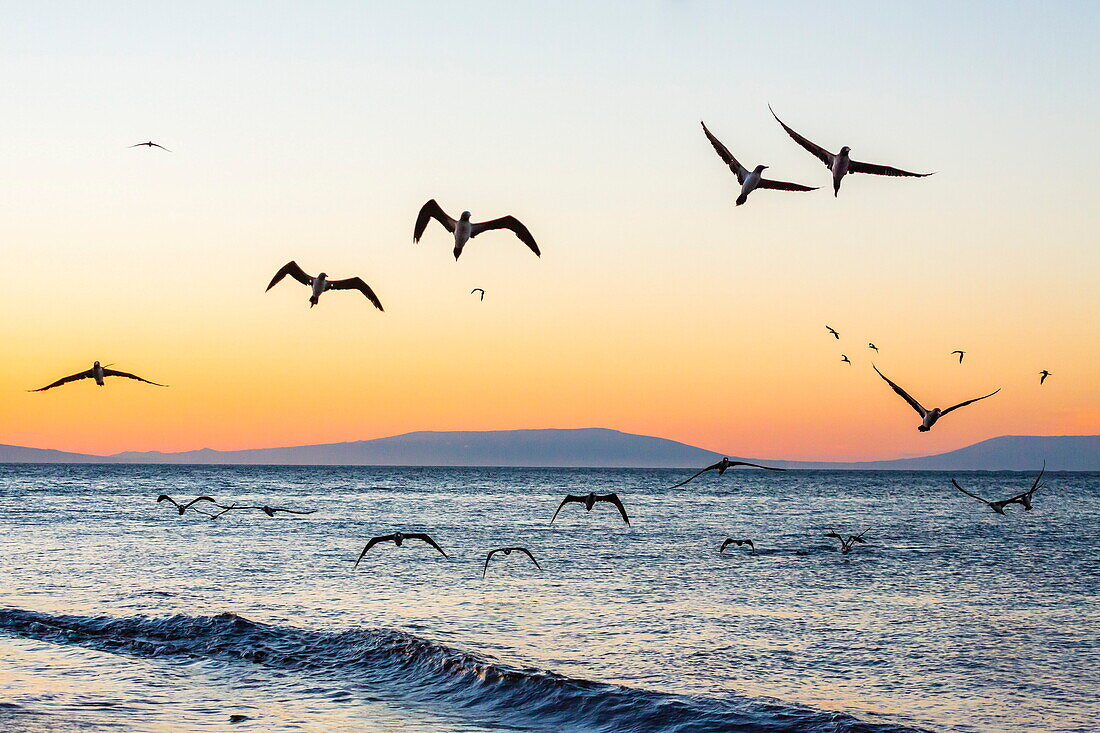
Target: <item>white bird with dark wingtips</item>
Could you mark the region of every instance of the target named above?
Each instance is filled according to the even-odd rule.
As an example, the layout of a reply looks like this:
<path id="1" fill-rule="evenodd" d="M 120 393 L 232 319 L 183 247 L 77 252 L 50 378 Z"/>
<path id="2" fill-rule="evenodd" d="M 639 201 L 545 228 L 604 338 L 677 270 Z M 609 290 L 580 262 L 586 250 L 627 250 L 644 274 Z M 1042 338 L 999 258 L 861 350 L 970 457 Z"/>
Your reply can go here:
<path id="1" fill-rule="evenodd" d="M 749 194 L 758 188 L 788 191 L 811 191 L 817 188 L 794 183 L 779 181 L 763 178 L 762 172 L 770 166 L 758 165 L 751 171 L 742 166 L 726 147 L 710 131 L 701 120 L 702 129 L 718 155 L 734 174 L 741 185 L 741 191 L 734 204 L 739 206 L 745 203 Z"/>
<path id="2" fill-rule="evenodd" d="M 993 392 L 982 397 L 971 399 L 955 405 L 946 409 L 936 408 L 929 410 L 925 408 L 902 388 L 887 377 L 873 365 L 873 367 L 880 377 L 888 383 L 896 393 L 904 399 L 922 418 L 922 423 L 917 429 L 922 432 L 927 432 L 943 416 L 955 410 L 992 396 L 999 392 L 999 388 Z"/>
<path id="3" fill-rule="evenodd" d="M 465 210 L 457 221 L 444 212 L 435 200 L 431 199 L 423 205 L 418 215 L 414 229 L 414 243 L 418 243 L 425 230 L 430 219 L 435 219 L 454 235 L 454 258 L 458 259 L 469 240 L 486 231 L 504 229 L 511 231 L 529 248 L 538 256 L 542 256 L 537 244 L 525 225 L 511 215 L 484 222 L 471 222 L 471 212 Z"/>
<path id="4" fill-rule="evenodd" d="M 29 391 L 34 392 L 43 391 L 75 381 L 88 378 L 93 379 L 98 386 L 105 386 L 104 378 L 112 376 L 128 378 L 156 386 L 166 387 L 167 385 L 156 383 L 133 374 L 114 370 L 102 366 L 99 361 L 95 361 L 91 369 L 62 378 L 44 387 Z"/>
<path id="5" fill-rule="evenodd" d="M 785 124 L 774 112 L 769 105 L 769 109 L 775 118 L 792 139 L 802 147 L 823 162 L 831 172 L 833 180 L 834 196 L 837 196 L 843 177 L 849 173 L 860 173 L 876 175 L 914 177 L 925 177 L 934 174 L 930 173 L 914 173 L 889 166 L 867 163 L 851 160 L 849 156 L 850 146 L 843 146 L 838 153 L 834 154 L 830 152 L 799 134 Z"/>
<path id="6" fill-rule="evenodd" d="M 356 277 L 340 280 L 329 280 L 324 272 L 315 277 L 310 276 L 301 269 L 294 260 L 281 267 L 275 275 L 264 292 L 269 290 L 288 275 L 303 284 L 311 287 L 312 293 L 309 299 L 311 308 L 317 304 L 321 294 L 330 290 L 358 290 L 371 301 L 378 310 L 384 311 L 382 304 L 371 288 L 361 278 Z"/>

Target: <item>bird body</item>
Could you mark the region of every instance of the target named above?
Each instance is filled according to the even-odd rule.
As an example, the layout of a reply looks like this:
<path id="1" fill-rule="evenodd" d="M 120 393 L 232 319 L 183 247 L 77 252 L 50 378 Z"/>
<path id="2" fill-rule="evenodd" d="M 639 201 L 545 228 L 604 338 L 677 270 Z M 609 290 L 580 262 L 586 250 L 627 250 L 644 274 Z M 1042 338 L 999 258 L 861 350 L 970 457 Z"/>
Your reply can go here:
<path id="1" fill-rule="evenodd" d="M 767 179 L 763 177 L 762 172 L 769 167 L 765 165 L 758 165 L 751 171 L 742 166 L 727 148 L 710 132 L 705 123 L 701 122 L 702 127 L 705 134 L 717 154 L 736 176 L 738 182 L 741 186 L 740 194 L 735 201 L 735 205 L 740 206 L 745 203 L 750 193 L 758 188 L 791 191 L 806 191 L 817 189 L 799 184 Z"/>
<path id="2" fill-rule="evenodd" d="M 372 289 L 359 277 L 355 277 L 339 280 L 329 280 L 326 273 L 322 272 L 315 277 L 309 275 L 294 261 L 290 261 L 277 271 L 264 292 L 268 291 L 288 275 L 299 282 L 311 288 L 311 295 L 309 299 L 311 309 L 317 304 L 321 295 L 330 290 L 359 290 L 379 311 L 384 311 L 382 304 Z"/>
<path id="3" fill-rule="evenodd" d="M 168 385 L 159 384 L 130 373 L 110 369 L 103 366 L 99 361 L 95 361 L 92 367 L 88 370 L 64 377 L 44 387 L 29 391 L 36 392 L 45 391 L 70 382 L 90 378 L 100 387 L 105 386 L 105 378 L 111 376 L 128 378 L 155 386 L 164 387 Z"/>
<path id="4" fill-rule="evenodd" d="M 689 478 L 669 488 L 672 489 L 682 486 L 690 482 L 707 471 L 716 470 L 720 476 L 727 470 L 736 466 L 745 466 L 775 471 L 783 471 L 787 469 L 769 467 L 748 462 L 732 460 L 725 456 L 721 460 L 699 471 Z"/>
<path id="5" fill-rule="evenodd" d="M 601 495 L 590 493 L 586 495 L 567 495 L 559 505 L 552 518 L 551 525 L 562 507 L 569 503 L 582 503 L 587 511 L 591 511 L 594 505 L 598 502 L 605 502 L 610 503 L 615 506 L 626 524 L 630 524 L 625 508 L 616 493 L 612 493 Z"/>
<path id="6" fill-rule="evenodd" d="M 454 237 L 453 255 L 457 261 L 467 243 L 473 238 L 486 231 L 498 229 L 509 229 L 530 249 L 538 256 L 542 256 L 538 246 L 530 232 L 519 220 L 511 215 L 484 222 L 471 222 L 471 212 L 465 210 L 457 221 L 446 214 L 435 200 L 431 199 L 423 205 L 418 215 L 414 228 L 414 243 L 418 243 L 430 220 L 434 219 L 446 228 Z"/>
<path id="7" fill-rule="evenodd" d="M 486 557 L 483 572 L 483 578 L 485 577 L 489 563 L 493 556 L 499 552 L 506 556 L 510 555 L 514 551 L 522 552 L 526 554 L 540 571 L 543 571 L 538 562 L 530 551 L 523 547 L 508 547 L 506 548 L 500 548 L 490 551 Z"/>
<path id="8" fill-rule="evenodd" d="M 968 400 L 945 409 L 938 408 L 926 409 L 914 398 L 902 388 L 883 374 L 873 365 L 876 372 L 891 386 L 895 393 L 902 397 L 922 418 L 922 423 L 917 429 L 922 432 L 927 432 L 943 416 L 955 410 L 992 396 L 998 393 L 1000 389 L 981 397 Z"/>

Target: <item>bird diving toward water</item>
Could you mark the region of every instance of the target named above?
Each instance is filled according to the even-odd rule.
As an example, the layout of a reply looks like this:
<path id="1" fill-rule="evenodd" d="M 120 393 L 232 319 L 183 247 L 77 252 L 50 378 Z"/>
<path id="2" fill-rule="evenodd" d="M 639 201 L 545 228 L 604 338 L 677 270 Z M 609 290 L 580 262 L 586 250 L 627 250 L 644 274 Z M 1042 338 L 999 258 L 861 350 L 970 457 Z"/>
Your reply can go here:
<path id="1" fill-rule="evenodd" d="M 166 494 L 160 494 L 157 499 L 157 503 L 164 501 L 168 501 L 176 507 L 179 515 L 183 515 L 187 509 L 198 502 L 206 501 L 216 504 L 213 498 L 206 496 L 200 496 L 187 502 L 182 504 Z"/>
<path id="2" fill-rule="evenodd" d="M 99 361 L 95 361 L 91 369 L 62 378 L 41 388 L 29 391 L 33 392 L 44 391 L 67 383 L 84 379 L 93 379 L 98 386 L 105 386 L 105 377 L 122 377 L 146 383 L 155 386 L 166 387 L 167 385 L 159 384 L 130 373 L 110 369 L 101 365 Z"/>
<path id="3" fill-rule="evenodd" d="M 1034 492 L 1043 486 L 1041 480 L 1045 472 L 1045 461 L 1042 469 L 1029 490 L 1004 500 L 996 501 L 991 501 L 963 489 L 955 479 L 951 479 L 954 486 L 961 492 L 985 504 L 999 514 L 1003 515 L 1007 514 L 1004 510 L 1007 505 L 1014 503 L 1018 503 L 1027 511 L 1032 510 L 1032 496 Z"/>
<path id="4" fill-rule="evenodd" d="M 702 127 L 707 138 L 718 155 L 734 174 L 742 188 L 735 202 L 737 206 L 744 204 L 752 191 L 758 189 L 768 189 L 788 191 L 809 191 L 817 188 L 794 183 L 767 179 L 762 176 L 762 172 L 770 166 L 758 165 L 751 171 L 742 166 L 724 145 L 709 130 L 701 120 Z"/>
<path id="5" fill-rule="evenodd" d="M 1040 384 L 1042 385 L 1047 377 L 1051 376 L 1052 373 L 1044 369 L 1039 372 L 1040 376 Z"/>
<path id="6" fill-rule="evenodd" d="M 868 348 L 877 351 L 875 352 L 879 351 L 878 347 L 873 343 L 869 342 L 868 344 Z"/>
<path id="7" fill-rule="evenodd" d="M 841 543 L 840 550 L 842 554 L 847 554 L 851 552 L 855 544 L 867 544 L 863 537 L 869 530 L 865 530 L 857 535 L 849 535 L 846 539 L 836 532 L 832 531 L 828 532 L 824 536 L 838 539 Z"/>
<path id="8" fill-rule="evenodd" d="M 992 396 L 1000 392 L 999 388 L 990 394 L 962 402 L 946 409 L 934 408 L 930 410 L 925 408 L 902 388 L 887 377 L 873 365 L 873 367 L 880 377 L 888 383 L 896 393 L 904 399 L 922 418 L 922 423 L 917 429 L 922 432 L 927 432 L 943 416 L 955 410 Z"/>
<path id="9" fill-rule="evenodd" d="M 777 471 L 785 471 L 786 469 L 765 466 L 748 462 L 731 460 L 727 457 L 723 457 L 720 461 L 702 469 L 688 479 L 668 488 L 673 489 L 687 484 L 707 471 L 716 470 L 720 476 L 727 470 L 735 466 L 746 466 L 768 470 Z"/>
<path id="10" fill-rule="evenodd" d="M 852 363 L 848 357 L 846 355 L 842 354 L 841 362 L 844 363 L 851 365 Z"/>
<path id="11" fill-rule="evenodd" d="M 839 340 L 840 336 L 838 332 L 831 327 L 827 325 L 825 327 L 829 333 Z"/>
<path id="12" fill-rule="evenodd" d="M 485 290 L 481 288 L 475 288 L 470 291 L 470 294 L 480 293 L 480 300 L 483 301 L 485 296 Z"/>
<path id="13" fill-rule="evenodd" d="M 498 553 L 502 553 L 506 556 L 511 554 L 512 551 L 522 552 L 528 556 L 539 570 L 542 571 L 542 569 L 538 562 L 530 551 L 523 547 L 510 547 L 506 548 L 500 548 L 490 551 L 486 558 L 483 573 L 483 578 L 486 576 L 488 565 L 493 556 Z"/>
<path id="14" fill-rule="evenodd" d="M 859 173 L 890 176 L 925 177 L 933 173 L 915 173 L 888 166 L 861 162 L 850 159 L 849 155 L 851 148 L 844 145 L 837 154 L 833 154 L 799 134 L 785 124 L 775 113 L 769 105 L 769 109 L 775 118 L 792 139 L 802 147 L 823 162 L 831 172 L 833 180 L 834 196 L 837 196 L 843 177 L 849 173 Z"/>
<path id="15" fill-rule="evenodd" d="M 526 226 L 513 216 L 507 216 L 484 222 L 471 222 L 471 212 L 465 210 L 457 221 L 444 212 L 435 200 L 431 199 L 423 205 L 418 215 L 414 229 L 414 243 L 418 243 L 425 230 L 430 219 L 435 219 L 454 235 L 454 256 L 457 261 L 469 240 L 486 231 L 500 229 L 510 230 L 529 248 L 538 256 L 542 256 L 536 242 Z"/>
<path id="16" fill-rule="evenodd" d="M 754 545 L 752 539 L 739 539 L 727 538 L 721 546 L 720 553 L 723 553 L 727 546 L 734 544 L 739 547 L 743 545 L 748 545 L 751 550 L 751 554 L 756 554 Z"/>
<path id="17" fill-rule="evenodd" d="M 579 503 L 584 505 L 586 511 L 591 511 L 594 505 L 598 502 L 606 502 L 612 504 L 617 508 L 625 523 L 629 525 L 629 520 L 624 506 L 616 493 L 611 493 L 602 495 L 598 495 L 594 493 L 590 493 L 584 496 L 572 495 L 567 495 L 558 506 L 550 522 L 552 524 L 562 507 L 569 503 Z"/>
<path id="18" fill-rule="evenodd" d="M 400 547 L 405 540 L 413 539 L 422 541 L 430 545 L 441 553 L 445 558 L 449 557 L 445 551 L 426 533 L 408 533 L 397 532 L 387 535 L 374 537 L 369 541 L 356 561 L 354 568 L 356 567 L 368 551 L 375 545 L 381 542 L 392 541 L 396 546 Z"/>
<path id="19" fill-rule="evenodd" d="M 161 145 L 151 141 L 139 143 L 129 146 L 129 147 L 133 147 L 144 146 L 152 148 L 152 147 L 156 147 L 166 151 L 167 152 L 172 152 L 165 147 Z"/>
<path id="20" fill-rule="evenodd" d="M 265 293 L 288 275 L 299 282 L 310 287 L 313 291 L 309 300 L 311 308 L 317 304 L 321 294 L 330 290 L 358 290 L 373 303 L 378 310 L 384 311 L 382 304 L 372 289 L 360 278 L 356 277 L 339 280 L 329 280 L 324 272 L 315 277 L 310 276 L 301 269 L 295 261 L 291 261 L 278 270 L 267 287 Z"/>
<path id="21" fill-rule="evenodd" d="M 956 350 L 951 352 L 952 355 L 958 355 L 958 360 L 960 365 L 962 363 L 966 352 L 962 350 Z"/>

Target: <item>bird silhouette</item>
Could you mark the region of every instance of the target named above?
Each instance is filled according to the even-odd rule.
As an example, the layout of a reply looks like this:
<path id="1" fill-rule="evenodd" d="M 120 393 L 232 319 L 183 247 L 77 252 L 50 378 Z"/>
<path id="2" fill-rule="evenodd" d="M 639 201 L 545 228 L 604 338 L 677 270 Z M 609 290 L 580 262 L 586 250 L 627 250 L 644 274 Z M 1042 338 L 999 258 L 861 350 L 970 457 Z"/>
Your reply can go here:
<path id="1" fill-rule="evenodd" d="M 423 205 L 418 215 L 414 229 L 414 244 L 419 241 L 431 219 L 435 219 L 454 235 L 454 244 L 453 255 L 457 261 L 469 240 L 486 231 L 501 229 L 510 230 L 530 249 L 538 256 L 542 256 L 538 246 L 526 226 L 513 216 L 507 216 L 484 222 L 471 222 L 471 212 L 465 210 L 457 221 L 444 212 L 435 200 L 431 199 Z"/>
<path id="2" fill-rule="evenodd" d="M 687 479 L 669 488 L 673 489 L 687 484 L 707 471 L 716 470 L 720 476 L 727 470 L 736 466 L 745 466 L 774 471 L 784 471 L 787 469 L 770 467 L 748 462 L 731 460 L 729 457 L 723 457 L 720 461 L 702 469 Z"/>
<path id="3" fill-rule="evenodd" d="M 1000 388 L 987 395 L 962 402 L 946 409 L 936 408 L 929 410 L 925 408 L 902 388 L 884 375 L 873 364 L 873 367 L 880 377 L 888 383 L 896 393 L 904 399 L 922 418 L 922 424 L 917 429 L 922 432 L 927 432 L 942 417 L 955 410 L 992 396 L 1000 391 Z"/>
<path id="4" fill-rule="evenodd" d="M 1032 497 L 1036 490 L 1043 487 L 1041 480 L 1045 472 L 1045 461 L 1042 468 L 1030 489 L 1007 499 L 996 501 L 990 501 L 980 496 L 963 489 L 954 478 L 950 480 L 959 491 L 985 504 L 999 514 L 1005 515 L 1005 507 L 1014 503 L 1020 504 L 1025 511 L 1030 511 L 1032 507 Z"/>
<path id="5" fill-rule="evenodd" d="M 606 502 L 612 504 L 617 508 L 625 523 L 629 525 L 629 520 L 624 506 L 616 493 L 611 493 L 602 495 L 598 495 L 594 493 L 590 493 L 582 496 L 578 495 L 567 495 L 559 505 L 552 518 L 551 525 L 562 507 L 569 503 L 579 503 L 583 505 L 587 511 L 591 511 L 594 505 L 599 502 Z"/>
<path id="6" fill-rule="evenodd" d="M 339 280 L 329 280 L 324 272 L 315 277 L 308 275 L 299 267 L 295 261 L 290 261 L 277 271 L 264 292 L 268 291 L 288 275 L 299 282 L 310 287 L 312 291 L 309 301 L 311 308 L 318 304 L 320 295 L 330 290 L 359 290 L 379 311 L 384 311 L 382 304 L 372 289 L 360 278 L 356 277 Z"/>
<path id="7" fill-rule="evenodd" d="M 539 570 L 542 571 L 542 569 L 538 562 L 530 551 L 523 547 L 509 547 L 505 548 L 500 548 L 490 551 L 486 557 L 483 572 L 483 578 L 485 577 L 490 560 L 495 554 L 500 553 L 504 554 L 505 556 L 509 555 L 514 551 L 521 552 L 527 555 Z"/>
<path id="8" fill-rule="evenodd" d="M 809 191 L 817 188 L 799 184 L 767 179 L 763 177 L 762 172 L 769 166 L 759 165 L 752 170 L 744 168 L 724 145 L 710 132 L 705 123 L 701 122 L 704 133 L 721 160 L 727 165 L 737 178 L 737 182 L 741 185 L 741 191 L 734 204 L 739 206 L 745 203 L 749 194 L 755 189 L 768 189 L 788 191 Z"/>
<path id="9" fill-rule="evenodd" d="M 85 379 L 93 379 L 98 386 L 105 386 L 105 377 L 122 377 L 146 383 L 155 386 L 166 387 L 167 385 L 159 384 L 130 373 L 110 369 L 101 365 L 99 361 L 95 361 L 89 370 L 81 372 L 61 378 L 52 383 L 40 388 L 28 391 L 37 392 L 48 390 L 74 381 Z"/>
<path id="10" fill-rule="evenodd" d="M 753 541 L 750 539 L 739 539 L 727 538 L 721 546 L 720 553 L 723 553 L 727 546 L 734 544 L 738 547 L 744 545 L 748 545 L 751 550 L 751 554 L 755 554 L 755 547 Z"/>
<path id="11" fill-rule="evenodd" d="M 356 561 L 354 567 L 357 567 L 359 563 L 368 551 L 375 545 L 381 542 L 392 541 L 396 546 L 400 547 L 405 540 L 413 539 L 422 541 L 428 544 L 437 550 L 445 557 L 449 557 L 445 551 L 427 534 L 423 533 L 408 533 L 396 532 L 388 535 L 377 536 L 368 541 L 362 552 Z"/>

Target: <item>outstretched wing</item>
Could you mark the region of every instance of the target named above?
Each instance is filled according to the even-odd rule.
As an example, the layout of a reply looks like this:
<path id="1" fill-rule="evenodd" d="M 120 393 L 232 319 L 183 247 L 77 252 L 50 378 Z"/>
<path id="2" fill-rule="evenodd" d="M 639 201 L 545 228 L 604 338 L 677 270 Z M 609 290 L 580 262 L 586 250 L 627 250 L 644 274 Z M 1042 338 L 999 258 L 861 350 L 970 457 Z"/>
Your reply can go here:
<path id="1" fill-rule="evenodd" d="M 966 406 L 981 400 L 983 400 L 994 395 L 1001 390 L 997 388 L 994 392 L 978 398 L 971 399 L 942 410 L 941 415 L 945 415 L 955 410 Z"/>
<path id="2" fill-rule="evenodd" d="M 614 505 L 618 510 L 626 524 L 630 524 L 625 508 L 618 496 L 614 493 L 609 494 L 596 497 L 597 501 L 605 501 Z"/>
<path id="3" fill-rule="evenodd" d="M 414 229 L 414 243 L 418 242 L 426 228 L 430 219 L 434 218 L 446 228 L 448 232 L 453 233 L 457 222 L 445 213 L 433 198 L 423 205 L 418 214 Z"/>
<path id="4" fill-rule="evenodd" d="M 717 154 L 736 176 L 738 183 L 743 184 L 748 171 L 741 165 L 724 144 L 719 141 L 709 130 L 706 126 L 704 122 L 700 121 L 706 136 L 712 145 Z M 763 180 L 760 185 L 763 186 Z"/>
<path id="5" fill-rule="evenodd" d="M 554 520 L 560 511 L 561 508 L 568 503 L 574 502 L 583 503 L 584 501 L 584 497 L 573 495 L 567 495 L 558 506 L 551 520 L 550 524 L 552 524 Z"/>
<path id="6" fill-rule="evenodd" d="M 436 549 L 445 557 L 449 557 L 445 551 L 428 535 L 424 533 L 415 533 L 404 535 L 410 539 L 418 539 L 427 543 Z"/>
<path id="7" fill-rule="evenodd" d="M 370 300 L 378 310 L 384 311 L 382 304 L 372 289 L 359 277 L 354 277 L 342 280 L 328 281 L 329 289 L 338 290 L 358 290 Z"/>
<path id="8" fill-rule="evenodd" d="M 723 464 L 722 460 L 699 471 L 687 479 L 669 488 L 677 488 L 690 482 L 707 471 L 720 469 Z"/>
<path id="9" fill-rule="evenodd" d="M 156 386 L 167 387 L 167 385 L 159 384 L 130 373 L 108 369 L 104 369 L 103 371 L 104 377 L 109 376 L 122 377 L 142 382 Z"/>
<path id="10" fill-rule="evenodd" d="M 790 191 L 808 191 L 815 190 L 819 187 L 812 187 L 794 183 L 761 178 L 757 188 Z"/>
<path id="11" fill-rule="evenodd" d="M 528 556 L 539 570 L 542 571 L 541 566 L 531 552 L 525 548 L 521 547 L 516 547 L 511 549 L 522 552 Z"/>
<path id="12" fill-rule="evenodd" d="M 375 537 L 370 539 L 357 559 L 353 568 L 356 567 L 368 551 L 375 545 L 384 541 L 392 541 L 394 538 L 394 534 Z"/>
<path id="13" fill-rule="evenodd" d="M 962 488 L 955 479 L 952 478 L 951 481 L 954 486 L 961 492 L 967 495 L 988 505 L 992 504 L 987 500 Z"/>
<path id="14" fill-rule="evenodd" d="M 296 280 L 301 283 L 308 286 L 312 284 L 313 279 L 300 268 L 295 261 L 290 261 L 277 272 L 270 282 L 265 291 L 269 290 L 286 276 L 289 275 Z"/>
<path id="15" fill-rule="evenodd" d="M 494 554 L 502 551 L 501 549 L 497 549 L 489 552 L 486 557 L 483 570 L 483 578 L 486 576 L 489 563 Z"/>
<path id="16" fill-rule="evenodd" d="M 157 497 L 156 502 L 159 503 L 163 501 L 168 501 L 178 508 L 180 507 L 180 504 L 171 497 L 165 494 L 162 494 Z"/>
<path id="17" fill-rule="evenodd" d="M 207 496 L 199 496 L 186 503 L 183 507 L 184 509 L 188 508 L 197 503 L 203 501 L 211 502 L 217 505 L 216 501 L 212 498 Z"/>
<path id="18" fill-rule="evenodd" d="M 810 141 L 789 127 L 781 120 L 777 116 L 769 105 L 769 109 L 775 118 L 792 139 L 802 147 L 823 162 L 826 167 L 831 168 L 835 156 L 824 148 Z"/>
<path id="19" fill-rule="evenodd" d="M 844 541 L 843 537 L 833 530 L 829 532 L 824 534 L 825 537 L 834 538 L 839 540 L 842 542 Z"/>
<path id="20" fill-rule="evenodd" d="M 270 508 L 271 513 L 280 512 L 296 515 L 307 515 L 311 514 L 316 513 L 317 510 L 307 510 L 303 511 L 297 510 L 293 510 L 282 508 Z"/>
<path id="21" fill-rule="evenodd" d="M 91 370 L 78 373 L 60 379 L 46 386 L 33 390 L 29 390 L 32 392 L 44 391 L 70 382 L 86 378 L 91 378 L 93 375 Z"/>
<path id="22" fill-rule="evenodd" d="M 860 162 L 850 159 L 848 173 L 859 173 L 888 176 L 919 177 L 927 177 L 935 173 L 916 173 L 903 170 L 894 167 Z"/>
<path id="23" fill-rule="evenodd" d="M 740 465 L 758 468 L 775 471 L 785 471 L 786 469 L 782 468 L 770 467 L 743 461 L 732 461 L 728 464 L 731 466 L 736 466 Z"/>
<path id="24" fill-rule="evenodd" d="M 900 396 L 923 418 L 928 412 L 924 407 L 903 389 L 883 374 L 873 364 L 873 367 L 880 377 L 886 381 L 899 396 Z"/>
<path id="25" fill-rule="evenodd" d="M 538 246 L 528 229 L 515 217 L 510 215 L 493 220 L 471 224 L 471 237 L 475 237 L 483 232 L 498 229 L 507 229 L 511 231 L 530 249 L 538 256 L 542 256 Z"/>
<path id="26" fill-rule="evenodd" d="M 1027 493 L 1029 494 L 1034 493 L 1037 489 L 1041 487 L 1041 480 L 1045 472 L 1045 459 L 1043 465 L 1039 475 L 1036 478 L 1031 488 Z"/>

